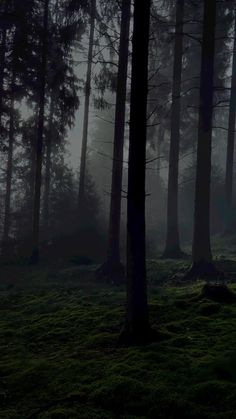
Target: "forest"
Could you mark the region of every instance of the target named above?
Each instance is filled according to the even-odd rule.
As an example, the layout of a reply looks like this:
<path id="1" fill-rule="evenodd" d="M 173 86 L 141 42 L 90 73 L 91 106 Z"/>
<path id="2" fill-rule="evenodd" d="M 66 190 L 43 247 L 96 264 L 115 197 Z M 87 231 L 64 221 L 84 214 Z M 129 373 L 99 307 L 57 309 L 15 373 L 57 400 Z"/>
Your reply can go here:
<path id="1" fill-rule="evenodd" d="M 236 109 L 236 0 L 0 0 L 0 384 L 0 419 L 236 419 L 236 198 L 235 141 Z"/>

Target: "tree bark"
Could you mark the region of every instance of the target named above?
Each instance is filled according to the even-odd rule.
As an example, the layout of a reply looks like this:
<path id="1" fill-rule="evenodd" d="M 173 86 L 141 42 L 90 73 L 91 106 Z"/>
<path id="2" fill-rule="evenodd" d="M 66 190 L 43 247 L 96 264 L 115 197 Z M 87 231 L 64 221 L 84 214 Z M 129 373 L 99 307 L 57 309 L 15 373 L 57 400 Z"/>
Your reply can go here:
<path id="1" fill-rule="evenodd" d="M 225 206 L 226 204 L 224 232 L 227 234 L 232 232 L 232 201 L 233 179 L 234 151 L 235 143 L 235 132 L 236 110 L 236 15 L 235 17 L 235 34 L 233 55 L 232 72 L 231 85 L 230 106 L 229 111 L 228 130 L 227 151 L 226 166 L 225 189 Z"/>
<path id="2" fill-rule="evenodd" d="M 85 90 L 84 114 L 83 125 L 82 148 L 81 152 L 80 167 L 79 192 L 78 203 L 79 213 L 80 218 L 84 211 L 85 191 L 86 174 L 87 152 L 88 132 L 90 100 L 91 90 L 92 63 L 93 55 L 94 38 L 95 26 L 96 4 L 96 0 L 91 0 L 91 16 L 90 29 L 89 42 L 88 59 L 86 79 Z M 83 220 L 79 220 L 80 223 Z"/>
<path id="3" fill-rule="evenodd" d="M 5 60 L 6 48 L 6 29 L 3 29 L 2 32 L 2 39 L 0 51 L 0 126 L 1 124 L 2 115 L 3 93 L 4 75 Z"/>
<path id="4" fill-rule="evenodd" d="M 6 49 L 7 34 L 7 30 L 6 28 L 2 28 L 2 36 L 0 50 L 0 128 L 1 126 L 2 112 L 3 102 L 4 74 L 5 63 Z M 4 5 L 5 13 L 7 10 L 7 4 L 6 0 Z"/>
<path id="5" fill-rule="evenodd" d="M 210 198 L 211 176 L 211 159 L 212 137 L 213 96 L 214 74 L 215 31 L 216 21 L 216 0 L 204 0 L 204 14 L 201 64 L 200 85 L 199 123 L 198 132 L 197 159 L 196 181 L 195 198 L 194 229 L 192 254 L 193 260 L 192 273 L 196 276 L 206 276 L 214 274 L 215 269 L 212 263 L 212 256 L 210 238 Z"/>
<path id="6" fill-rule="evenodd" d="M 40 215 L 41 188 L 42 178 L 42 163 L 43 145 L 44 125 L 45 103 L 46 75 L 47 67 L 48 45 L 48 22 L 49 4 L 49 0 L 45 0 L 44 3 L 43 33 L 42 46 L 41 58 L 40 81 L 39 111 L 36 151 L 35 177 L 34 198 L 33 225 L 33 229 L 31 263 L 36 264 L 39 260 L 39 237 Z"/>
<path id="7" fill-rule="evenodd" d="M 49 231 L 50 225 L 49 227 L 50 211 L 50 199 L 51 177 L 51 158 L 52 148 L 53 126 L 53 121 L 55 104 L 55 100 L 53 95 L 52 93 L 51 98 L 49 117 L 49 125 L 47 141 L 46 146 L 46 157 L 45 180 L 44 203 L 44 208 L 43 212 L 44 216 L 44 226 L 45 234 L 47 235 L 47 239 L 49 239 Z"/>
<path id="8" fill-rule="evenodd" d="M 145 183 L 146 161 L 146 128 L 147 106 L 148 84 L 148 56 L 149 36 L 150 14 L 150 0 L 146 0 L 144 4 L 141 0 L 134 1 L 134 17 L 133 40 L 131 95 L 130 128 L 129 162 L 128 177 L 127 226 L 127 316 L 125 332 L 129 341 L 135 343 L 141 343 L 147 341 L 150 337 L 149 319 L 147 297 L 146 266 L 145 233 Z"/>
<path id="9" fill-rule="evenodd" d="M 8 152 L 7 168 L 6 183 L 5 206 L 4 222 L 3 231 L 3 235 L 2 252 L 4 256 L 9 256 L 9 235 L 11 220 L 10 221 L 11 199 L 12 180 L 13 162 L 13 158 L 14 136 L 14 115 L 15 97 L 14 93 L 15 87 L 15 70 L 13 67 L 13 71 L 11 87 L 10 113 L 9 135 Z"/>
<path id="10" fill-rule="evenodd" d="M 39 104 L 36 104 L 34 112 L 35 112 L 35 124 L 30 146 L 30 158 L 29 156 L 30 162 L 30 175 L 29 190 L 29 194 L 31 198 L 32 204 L 31 203 L 32 212 L 32 216 L 33 214 L 33 205 L 34 189 L 35 183 L 36 163 L 36 151 L 38 126 L 39 110 Z"/>
<path id="11" fill-rule="evenodd" d="M 123 159 L 124 144 L 125 124 L 126 104 L 127 82 L 127 78 L 129 51 L 129 38 L 130 24 L 131 0 L 122 0 L 122 7 L 121 26 L 120 35 L 119 58 L 118 68 L 116 101 L 115 122 L 113 157 L 112 180 L 111 192 L 110 213 L 108 239 L 107 261 L 106 261 L 99 270 L 102 276 L 106 276 L 110 279 L 115 281 L 120 279 L 120 276 L 124 277 L 124 269 L 121 263 L 120 250 L 120 233 L 121 213 L 122 191 Z"/>
<path id="12" fill-rule="evenodd" d="M 180 248 L 178 213 L 178 194 L 179 172 L 179 152 L 180 130 L 181 100 L 182 63 L 183 53 L 183 38 L 184 4 L 184 0 L 177 0 L 176 11 L 175 41 L 174 56 L 173 82 L 172 95 L 171 127 L 170 149 L 169 160 L 168 194 L 167 205 L 167 230 L 166 245 L 163 257 L 168 258 L 179 258 L 183 256 L 183 253 Z"/>
<path id="13" fill-rule="evenodd" d="M 165 129 L 160 125 L 158 133 L 157 144 L 157 171 L 158 177 L 160 177 L 161 165 L 161 145 L 163 144 L 165 135 Z"/>

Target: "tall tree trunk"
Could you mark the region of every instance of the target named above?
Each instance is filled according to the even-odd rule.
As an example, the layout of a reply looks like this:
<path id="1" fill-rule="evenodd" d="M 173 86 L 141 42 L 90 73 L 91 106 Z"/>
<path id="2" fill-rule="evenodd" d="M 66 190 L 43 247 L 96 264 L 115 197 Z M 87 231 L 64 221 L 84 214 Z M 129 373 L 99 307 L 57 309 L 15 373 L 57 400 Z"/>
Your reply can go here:
<path id="1" fill-rule="evenodd" d="M 235 134 L 236 108 L 236 15 L 235 17 L 235 34 L 233 55 L 232 74 L 231 85 L 230 106 L 229 111 L 228 132 L 227 151 L 226 166 L 225 189 L 225 201 L 226 205 L 225 220 L 225 224 L 224 228 L 226 234 L 231 232 L 232 228 L 232 201 L 233 179 L 233 172 L 234 156 Z"/>
<path id="2" fill-rule="evenodd" d="M 28 158 L 29 160 L 29 174 L 28 191 L 26 191 L 26 196 L 25 198 L 28 203 L 28 207 L 29 211 L 28 219 L 29 225 L 28 223 L 28 228 L 29 236 L 32 232 L 31 233 L 32 228 L 34 211 L 33 212 L 34 204 L 34 192 L 35 184 L 36 162 L 36 144 L 38 128 L 38 119 L 39 111 L 38 104 L 36 104 L 34 112 L 35 114 L 35 122 L 34 129 L 32 134 L 32 138 L 30 140 L 30 149 Z"/>
<path id="3" fill-rule="evenodd" d="M 6 183 L 5 206 L 4 222 L 3 231 L 3 235 L 2 252 L 4 256 L 9 256 L 10 249 L 9 246 L 9 240 L 10 222 L 11 196 L 12 182 L 13 160 L 14 133 L 14 117 L 15 95 L 15 70 L 13 67 L 13 71 L 11 87 L 10 113 L 9 137 L 8 150 L 7 168 L 6 179 Z"/>
<path id="4" fill-rule="evenodd" d="M 49 124 L 48 135 L 46 145 L 46 160 L 45 181 L 44 206 L 44 212 L 43 210 L 44 218 L 44 226 L 45 234 L 47 235 L 47 239 L 49 239 L 49 226 L 50 210 L 49 206 L 50 198 L 51 176 L 51 157 L 52 147 L 53 125 L 53 118 L 54 116 L 55 100 L 52 92 L 50 107 L 49 118 Z"/>
<path id="5" fill-rule="evenodd" d="M 173 82 L 172 95 L 171 129 L 169 164 L 168 193 L 167 212 L 167 230 L 166 245 L 163 257 L 168 258 L 179 258 L 183 256 L 183 253 L 180 248 L 178 214 L 178 193 L 179 171 L 179 151 L 180 129 L 181 101 L 182 62 L 183 54 L 183 32 L 184 10 L 184 0 L 177 0 L 176 11 L 175 43 L 174 56 Z"/>
<path id="6" fill-rule="evenodd" d="M 5 59 L 6 53 L 6 49 L 7 43 L 6 45 L 7 39 L 7 29 L 3 27 L 1 31 L 1 37 L 0 56 L 0 128 L 1 126 L 2 111 L 3 99 L 4 77 Z M 5 0 L 4 9 L 6 13 L 7 11 L 8 6 L 6 1 Z"/>
<path id="7" fill-rule="evenodd" d="M 0 51 L 0 125 L 1 125 L 3 98 L 3 94 L 4 76 L 5 59 L 6 49 L 6 29 L 3 29 L 2 32 L 2 37 Z"/>
<path id="8" fill-rule="evenodd" d="M 31 263 L 36 264 L 39 259 L 39 237 L 40 215 L 41 188 L 42 178 L 42 165 L 43 143 L 44 125 L 45 103 L 46 75 L 47 66 L 48 46 L 48 22 L 49 4 L 49 0 L 44 0 L 44 7 L 43 30 L 42 48 L 41 57 L 40 82 L 39 111 L 38 126 L 36 152 L 35 179 L 34 200 L 33 223 L 33 229 Z"/>
<path id="9" fill-rule="evenodd" d="M 40 105 L 36 104 L 34 112 L 35 112 L 35 123 L 33 135 L 31 140 L 30 149 L 30 155 L 29 160 L 30 158 L 30 165 L 29 163 L 30 169 L 30 173 L 29 190 L 29 194 L 31 198 L 32 204 L 31 203 L 32 213 L 32 217 L 33 215 L 33 204 L 34 190 L 35 182 L 36 162 L 36 150 L 38 127 L 39 110 L 39 106 Z"/>
<path id="10" fill-rule="evenodd" d="M 148 340 L 150 336 L 147 295 L 146 268 L 145 229 L 145 184 L 146 162 L 146 128 L 148 84 L 148 57 L 149 35 L 150 7 L 151 1 L 146 0 L 145 3 L 140 0 L 135 0 L 134 5 L 134 18 L 133 41 L 131 94 L 130 133 L 128 183 L 127 224 L 127 299 L 126 328 L 124 333 L 128 341 L 135 343 L 141 343 Z"/>
<path id="11" fill-rule="evenodd" d="M 161 165 L 161 145 L 163 144 L 165 135 L 165 130 L 161 124 L 158 131 L 157 146 L 157 171 L 158 177 L 160 177 Z"/>
<path id="12" fill-rule="evenodd" d="M 121 26 L 120 35 L 119 58 L 117 81 L 115 121 L 114 143 L 113 154 L 112 183 L 111 190 L 110 215 L 108 238 L 108 244 L 107 259 L 104 265 L 98 270 L 101 274 L 106 276 L 110 279 L 115 281 L 120 279 L 120 276 L 124 276 L 124 269 L 121 263 L 120 252 L 120 233 L 121 211 L 122 189 L 123 160 L 125 125 L 126 103 L 127 81 L 128 62 L 129 52 L 129 40 L 130 22 L 131 0 L 122 0 L 122 7 Z"/>
<path id="13" fill-rule="evenodd" d="M 28 168 L 29 166 L 28 174 L 28 178 L 27 187 L 25 190 L 25 195 L 24 199 L 26 211 L 25 215 L 26 223 L 27 223 L 24 228 L 25 231 L 24 234 L 27 239 L 28 253 L 30 252 L 32 244 L 32 237 L 31 239 L 32 233 L 33 217 L 34 197 L 35 175 L 36 153 L 36 144 L 38 124 L 38 102 L 35 107 L 34 112 L 35 118 L 34 118 L 32 130 L 29 137 L 29 146 L 28 144 L 29 149 L 27 154 Z"/>
<path id="14" fill-rule="evenodd" d="M 192 254 L 193 260 L 193 264 L 190 273 L 195 276 L 206 276 L 215 274 L 215 269 L 212 260 L 212 256 L 210 240 L 210 198 L 211 176 L 212 127 L 213 105 L 214 67 L 215 37 L 216 15 L 216 0 L 204 0 L 204 17 L 203 28 L 202 51 L 200 83 L 199 125 L 198 130 L 197 163 L 195 198 L 194 229 Z"/>
<path id="15" fill-rule="evenodd" d="M 90 101 L 91 89 L 92 65 L 93 54 L 94 40 L 95 25 L 96 5 L 96 0 L 91 0 L 91 16 L 90 29 L 89 42 L 88 59 L 86 79 L 85 90 L 84 114 L 83 125 L 82 148 L 81 152 L 80 167 L 79 192 L 78 202 L 79 214 L 79 218 L 84 212 L 85 190 L 86 175 L 87 149 L 88 136 L 89 114 Z M 80 222 L 83 220 L 79 220 L 79 224 Z"/>

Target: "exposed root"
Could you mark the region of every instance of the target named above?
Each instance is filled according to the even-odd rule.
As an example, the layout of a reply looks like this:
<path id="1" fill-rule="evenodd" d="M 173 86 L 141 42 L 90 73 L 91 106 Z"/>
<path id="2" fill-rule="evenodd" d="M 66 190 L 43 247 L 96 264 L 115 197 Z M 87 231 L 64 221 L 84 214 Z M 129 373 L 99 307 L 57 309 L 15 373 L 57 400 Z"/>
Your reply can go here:
<path id="1" fill-rule="evenodd" d="M 190 269 L 185 275 L 183 279 L 187 281 L 197 279 L 201 279 L 217 281 L 221 280 L 221 282 L 224 278 L 224 273 L 218 270 L 212 262 L 204 261 L 202 261 L 197 263 L 193 263 Z"/>

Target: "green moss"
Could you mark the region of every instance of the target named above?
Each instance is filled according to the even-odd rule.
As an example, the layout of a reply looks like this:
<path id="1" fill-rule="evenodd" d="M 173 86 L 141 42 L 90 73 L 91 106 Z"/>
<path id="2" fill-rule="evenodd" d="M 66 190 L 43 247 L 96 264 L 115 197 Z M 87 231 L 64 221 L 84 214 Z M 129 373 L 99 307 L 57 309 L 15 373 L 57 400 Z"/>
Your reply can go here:
<path id="1" fill-rule="evenodd" d="M 124 319 L 125 287 L 114 287 L 96 282 L 94 278 L 94 267 L 63 267 L 57 270 L 47 270 L 43 268 L 19 268 L 16 282 L 14 268 L 5 268 L 0 294 L 0 402 L 2 406 L 0 418 L 8 419 L 27 419 L 34 415 L 40 419 L 109 419 L 116 418 L 191 419 L 236 419 L 236 361 L 234 353 L 236 346 L 236 305 L 223 305 L 204 299 L 199 302 L 198 297 L 202 288 L 202 283 L 176 287 L 171 279 L 175 270 L 183 271 L 188 263 L 168 261 L 149 261 L 149 294 L 151 323 L 164 335 L 162 340 L 143 347 L 120 348 L 117 343 Z M 14 287 L 8 287 L 14 281 Z M 229 287 L 235 291 L 235 286 Z"/>
<path id="2" fill-rule="evenodd" d="M 202 383 L 198 384 L 192 387 L 192 392 L 194 401 L 199 404 L 204 406 L 208 406 L 215 409 L 220 410 L 224 409 L 227 405 L 227 400 L 232 391 L 233 391 L 235 395 L 235 386 L 226 382 L 212 381 Z"/>
<path id="3" fill-rule="evenodd" d="M 219 312 L 221 308 L 221 305 L 216 303 L 215 303 L 204 302 L 200 304 L 199 309 L 199 313 L 205 316 L 208 316 L 213 315 Z"/>

